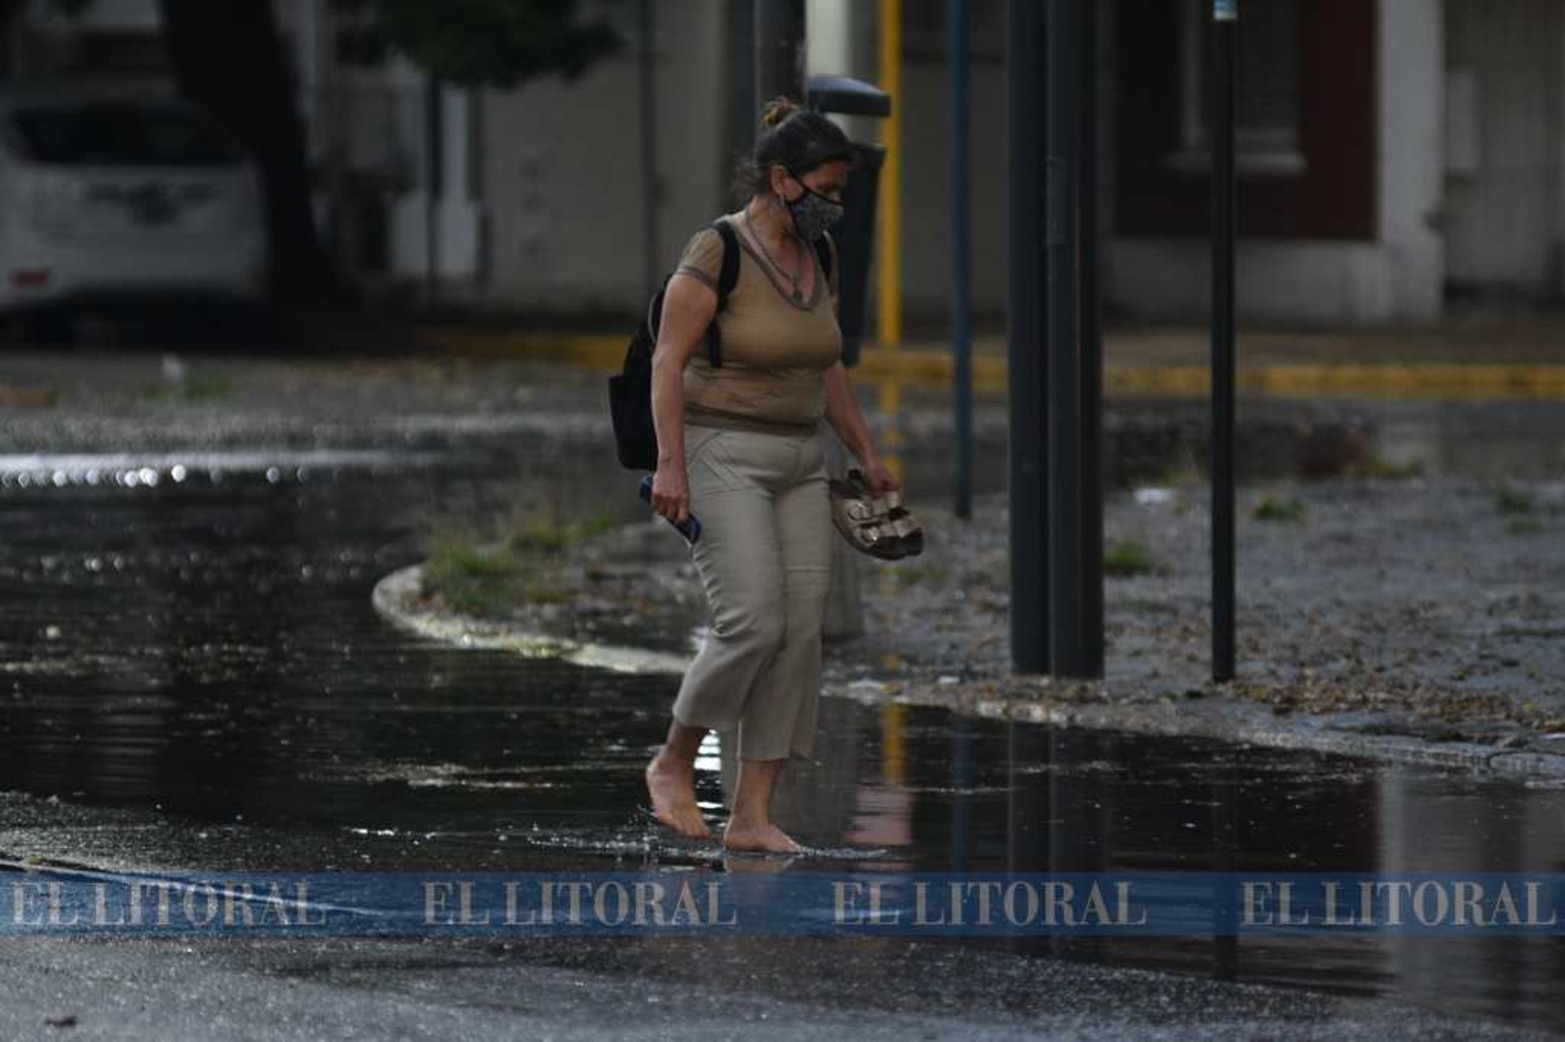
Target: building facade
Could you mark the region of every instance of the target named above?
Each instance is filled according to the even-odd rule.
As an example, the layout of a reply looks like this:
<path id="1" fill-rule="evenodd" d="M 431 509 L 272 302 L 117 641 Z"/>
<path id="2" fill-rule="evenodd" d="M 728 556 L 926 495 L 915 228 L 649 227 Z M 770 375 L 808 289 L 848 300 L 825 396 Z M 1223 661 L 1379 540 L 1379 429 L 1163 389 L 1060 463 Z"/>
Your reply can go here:
<path id="1" fill-rule="evenodd" d="M 1471 299 L 1552 303 L 1565 294 L 1565 6 L 1554 0 L 1241 0 L 1239 309 L 1252 321 L 1357 324 L 1433 321 Z M 641 306 L 650 276 L 669 269 L 689 235 L 732 204 L 727 189 L 737 136 L 729 71 L 738 66 L 734 0 L 623 0 L 596 0 L 582 6 L 615 22 L 626 46 L 572 82 L 542 78 L 506 92 L 436 86 L 403 61 L 355 66 L 333 44 L 342 16 L 325 0 L 275 0 L 279 23 L 293 51 L 317 180 L 321 227 L 342 263 L 370 283 L 434 285 L 445 299 L 499 309 L 551 313 L 627 313 Z M 1206 57 L 1209 0 L 1106 0 L 1098 5 L 1104 298 L 1111 312 L 1149 321 L 1203 317 L 1208 299 Z M 940 327 L 950 301 L 950 110 L 945 0 L 903 0 L 902 155 L 904 309 L 914 326 Z M 1005 0 L 970 0 L 974 306 L 993 324 L 1004 318 L 1006 222 Z M 154 0 L 99 0 L 75 21 L 37 0 L 11 35 L 11 74 L 28 75 L 28 56 L 78 70 L 98 62 L 155 74 L 157 17 Z M 808 0 L 812 69 L 874 78 L 875 5 L 856 0 Z"/>

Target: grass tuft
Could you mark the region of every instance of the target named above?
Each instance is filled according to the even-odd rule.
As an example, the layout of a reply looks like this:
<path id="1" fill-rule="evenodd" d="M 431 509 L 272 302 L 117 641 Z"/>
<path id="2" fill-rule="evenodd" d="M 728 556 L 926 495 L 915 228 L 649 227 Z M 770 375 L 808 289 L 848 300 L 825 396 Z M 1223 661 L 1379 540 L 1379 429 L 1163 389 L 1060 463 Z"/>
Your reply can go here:
<path id="1" fill-rule="evenodd" d="M 517 516 L 508 526 L 509 532 L 498 541 L 488 540 L 471 524 L 444 517 L 432 521 L 426 541 L 426 558 L 422 586 L 426 596 L 437 596 L 456 611 L 481 616 L 504 616 L 527 604 L 561 603 L 572 598 L 573 585 L 566 576 L 568 549 L 611 530 L 618 524 L 611 515 L 595 515 L 562 523 L 554 516 L 534 512 Z"/>
<path id="2" fill-rule="evenodd" d="M 1132 539 L 1125 539 L 1114 542 L 1105 552 L 1103 562 L 1104 575 L 1116 577 L 1132 577 L 1150 574 L 1157 569 L 1150 550 L 1143 542 Z"/>
<path id="3" fill-rule="evenodd" d="M 1495 496 L 1495 507 L 1498 513 L 1506 515 L 1528 514 L 1534 510 L 1534 500 L 1531 494 L 1525 490 L 1513 488 L 1505 488 L 1497 492 Z"/>
<path id="4" fill-rule="evenodd" d="M 1261 521 L 1297 523 L 1304 521 L 1305 507 L 1303 501 L 1296 498 L 1281 499 L 1266 493 L 1252 510 L 1252 517 Z"/>
<path id="5" fill-rule="evenodd" d="M 1375 453 L 1366 459 L 1355 462 L 1348 466 L 1344 472 L 1347 477 L 1379 479 L 1384 480 L 1405 480 L 1424 476 L 1425 468 L 1423 461 L 1414 459 L 1399 463 L 1390 461 Z"/>

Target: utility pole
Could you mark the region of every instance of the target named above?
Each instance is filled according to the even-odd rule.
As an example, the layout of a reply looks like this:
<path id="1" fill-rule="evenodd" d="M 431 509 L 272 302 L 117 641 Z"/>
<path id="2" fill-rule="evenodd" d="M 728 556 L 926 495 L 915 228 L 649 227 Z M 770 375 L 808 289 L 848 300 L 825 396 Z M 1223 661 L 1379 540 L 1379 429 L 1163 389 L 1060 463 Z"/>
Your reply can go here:
<path id="1" fill-rule="evenodd" d="M 1012 655 L 1016 669 L 1082 679 L 1103 675 L 1101 424 L 1101 341 L 1097 277 L 1097 206 L 1096 5 L 1080 0 L 1013 1 L 1008 8 L 1008 79 L 1011 145 L 1010 350 L 1011 357 Z"/>

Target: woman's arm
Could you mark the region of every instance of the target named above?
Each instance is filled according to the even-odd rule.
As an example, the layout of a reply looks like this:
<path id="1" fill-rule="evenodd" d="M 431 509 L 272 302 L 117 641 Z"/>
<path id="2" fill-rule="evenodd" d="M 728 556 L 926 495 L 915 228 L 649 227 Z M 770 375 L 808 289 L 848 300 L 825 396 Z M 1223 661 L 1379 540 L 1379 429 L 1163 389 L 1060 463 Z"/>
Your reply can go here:
<path id="1" fill-rule="evenodd" d="M 872 435 L 851 385 L 848 373 L 842 362 L 838 361 L 825 371 L 825 416 L 845 446 L 859 461 L 866 479 L 875 492 L 900 488 L 900 484 L 892 473 L 880 462 Z"/>
<path id="2" fill-rule="evenodd" d="M 873 438 L 863 415 L 844 364 L 839 360 L 825 372 L 825 404 L 826 418 L 850 452 L 859 460 L 863 472 L 873 491 L 877 494 L 886 489 L 899 489 L 900 484 L 893 473 L 880 462 Z M 840 324 L 840 283 L 839 272 L 840 258 L 834 241 L 828 236 L 832 259 L 831 296 L 833 311 Z"/>
<path id="3" fill-rule="evenodd" d="M 685 466 L 683 373 L 716 313 L 717 293 L 695 276 L 677 273 L 667 284 L 652 363 L 651 404 L 658 445 L 658 463 L 652 491 L 653 511 L 678 523 L 689 515 L 689 492 Z"/>

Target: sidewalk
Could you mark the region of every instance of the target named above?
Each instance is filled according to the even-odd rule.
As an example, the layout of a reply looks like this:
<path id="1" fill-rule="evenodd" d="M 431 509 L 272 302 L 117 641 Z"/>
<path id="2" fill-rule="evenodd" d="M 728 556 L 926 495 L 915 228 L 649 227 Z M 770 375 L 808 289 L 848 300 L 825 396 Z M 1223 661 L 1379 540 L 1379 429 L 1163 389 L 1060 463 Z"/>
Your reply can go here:
<path id="1" fill-rule="evenodd" d="M 1452 319 L 1436 325 L 1329 331 L 1240 330 L 1238 389 L 1244 394 L 1290 397 L 1326 395 L 1565 398 L 1565 317 Z M 1207 331 L 1198 327 L 1128 326 L 1107 331 L 1104 346 L 1104 387 L 1110 396 L 1204 397 L 1208 392 L 1210 346 Z M 600 372 L 618 371 L 630 335 L 428 327 L 418 333 L 419 342 L 453 356 L 523 359 L 574 364 Z M 916 389 L 941 390 L 949 387 L 953 368 L 949 346 L 938 341 L 914 340 L 895 350 L 867 347 L 855 371 L 862 381 L 893 381 Z M 973 361 L 974 390 L 979 394 L 1003 395 L 1006 388 L 1006 342 L 1002 336 L 977 337 Z"/>
<path id="2" fill-rule="evenodd" d="M 982 497 L 969 524 L 919 505 L 928 540 L 923 557 L 887 565 L 863 559 L 866 636 L 827 646 L 827 693 L 868 701 L 934 704 L 989 717 L 1251 743 L 1514 774 L 1565 778 L 1565 553 L 1565 486 L 1531 486 L 1524 520 L 1485 483 L 1450 478 L 1407 481 L 1334 480 L 1290 487 L 1288 520 L 1262 520 L 1261 502 L 1279 489 L 1247 489 L 1241 495 L 1238 681 L 1220 686 L 1210 682 L 1205 485 L 1112 496 L 1105 508 L 1108 544 L 1130 539 L 1143 546 L 1147 567 L 1106 581 L 1108 674 L 1102 682 L 1069 682 L 1012 673 L 1009 652 L 1008 520 L 1003 496 Z M 599 667 L 681 673 L 692 655 L 690 634 L 706 619 L 700 584 L 678 536 L 654 519 L 576 549 L 568 574 L 581 592 L 574 604 L 527 608 L 516 618 L 484 620 L 452 614 L 421 594 L 418 567 L 387 576 L 374 593 L 381 614 L 417 633 L 462 644 L 548 654 Z"/>
<path id="3" fill-rule="evenodd" d="M 1115 492 L 1106 505 L 1108 545 L 1133 539 L 1146 547 L 1152 572 L 1107 580 L 1109 676 L 1102 684 L 1073 685 L 1010 673 L 1008 539 L 1004 499 L 981 496 L 971 525 L 941 515 L 925 491 L 912 501 L 930 534 L 923 558 L 882 567 L 865 561 L 868 637 L 831 647 L 831 690 L 854 698 L 929 702 L 1018 719 L 1178 733 L 1527 771 L 1565 763 L 1555 732 L 1565 732 L 1565 440 L 1565 409 L 1553 402 L 1505 404 L 1376 402 L 1396 438 L 1392 456 L 1432 461 L 1429 477 L 1271 481 L 1241 488 L 1239 536 L 1240 683 L 1218 689 L 1207 682 L 1206 486 L 1162 452 L 1120 468 L 1160 491 Z M 10 355 L 7 379 L 48 396 L 49 404 L 6 404 L 0 438 L 12 480 L 56 484 L 96 468 L 196 466 L 192 453 L 381 450 L 399 455 L 472 444 L 547 445 L 565 464 L 558 481 L 584 485 L 620 518 L 646 517 L 612 458 L 601 378 L 585 369 L 526 361 L 194 358 L 182 383 L 169 384 L 155 355 L 75 353 L 66 366 L 53 354 Z M 660 521 L 640 521 L 624 561 L 577 581 L 583 597 L 530 627 L 447 618 L 440 636 L 465 642 L 472 633 L 501 643 L 548 623 L 566 644 L 651 650 L 666 668 L 681 669 L 706 608 L 678 537 Z M 1251 407 L 1243 445 L 1252 459 L 1272 440 L 1285 474 L 1301 473 L 1297 429 L 1354 419 L 1362 405 L 1278 400 Z M 1166 449 L 1196 443 L 1200 408 L 1191 401 L 1122 409 L 1113 429 Z M 942 487 L 913 465 L 949 446 L 949 412 L 943 401 L 901 416 L 911 487 Z M 991 399 L 977 413 L 990 437 L 980 462 L 1004 461 L 1004 408 Z M 626 600 L 654 605 L 669 639 L 648 646 L 646 619 L 615 629 Z M 1350 425 L 1312 450 L 1364 448 Z M 1261 521 L 1252 514 L 1269 494 L 1294 520 Z M 1409 409 L 1435 414 L 1437 430 L 1403 424 Z M 434 617 L 408 602 L 410 624 L 424 626 Z"/>

